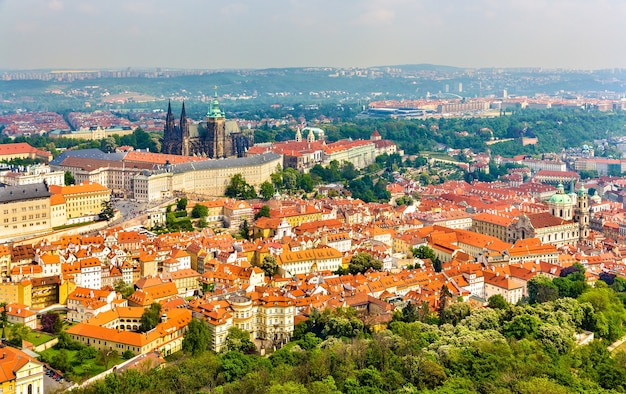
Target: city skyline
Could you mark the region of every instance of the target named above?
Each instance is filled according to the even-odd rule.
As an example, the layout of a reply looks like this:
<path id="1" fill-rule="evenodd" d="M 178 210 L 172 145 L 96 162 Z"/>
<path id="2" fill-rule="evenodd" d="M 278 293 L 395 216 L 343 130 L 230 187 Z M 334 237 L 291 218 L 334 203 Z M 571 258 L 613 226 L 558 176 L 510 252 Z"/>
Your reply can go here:
<path id="1" fill-rule="evenodd" d="M 182 2 L 113 0 L 105 2 L 66 0 L 35 1 L 0 0 L 0 34 L 6 38 L 0 41 L 0 69 L 92 69 L 138 67 L 188 68 L 205 69 L 292 67 L 302 66 L 359 67 L 428 63 L 472 68 L 485 67 L 532 67 L 594 69 L 626 67 L 626 54 L 618 50 L 626 28 L 619 19 L 626 14 L 626 3 L 615 0 L 604 0 L 599 2 L 534 0 L 501 2 L 492 0 L 434 2 L 402 0 L 327 1 L 306 2 L 283 0 L 267 2 L 242 1 L 223 3 L 212 1 L 188 0 Z"/>

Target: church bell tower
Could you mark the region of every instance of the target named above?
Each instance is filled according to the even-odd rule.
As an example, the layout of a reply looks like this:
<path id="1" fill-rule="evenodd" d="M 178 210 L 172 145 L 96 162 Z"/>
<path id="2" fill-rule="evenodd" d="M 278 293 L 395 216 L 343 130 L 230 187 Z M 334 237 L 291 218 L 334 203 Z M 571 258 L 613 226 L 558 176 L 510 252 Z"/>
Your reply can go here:
<path id="1" fill-rule="evenodd" d="M 222 158 L 227 156 L 226 147 L 226 122 L 224 113 L 220 108 L 217 93 L 217 87 L 215 87 L 214 99 L 211 101 L 206 119 L 207 127 L 207 141 L 209 157 L 212 158 Z"/>
<path id="2" fill-rule="evenodd" d="M 581 240 L 586 239 L 589 235 L 590 232 L 589 227 L 589 223 L 590 209 L 588 195 L 587 191 L 581 183 L 581 186 L 577 193 L 577 203 L 575 211 L 575 220 L 579 225 L 579 236 Z"/>

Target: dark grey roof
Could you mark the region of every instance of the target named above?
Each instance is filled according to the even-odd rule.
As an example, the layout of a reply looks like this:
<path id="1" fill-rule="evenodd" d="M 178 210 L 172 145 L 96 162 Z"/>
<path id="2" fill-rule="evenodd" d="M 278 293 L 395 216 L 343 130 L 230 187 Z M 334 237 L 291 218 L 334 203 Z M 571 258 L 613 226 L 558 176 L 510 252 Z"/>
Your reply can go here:
<path id="1" fill-rule="evenodd" d="M 50 162 L 50 165 L 55 165 L 59 166 L 67 157 L 74 157 L 94 159 L 102 160 L 117 161 L 121 161 L 126 156 L 126 152 L 105 153 L 98 149 L 84 149 L 80 150 L 67 150 Z"/>
<path id="2" fill-rule="evenodd" d="M 244 167 L 264 164 L 269 161 L 280 159 L 282 155 L 272 152 L 267 152 L 259 155 L 241 158 L 234 158 L 189 162 L 172 165 L 170 170 L 174 173 L 183 173 L 197 170 L 216 169 L 223 168 Z"/>
<path id="3" fill-rule="evenodd" d="M 42 198 L 46 198 L 52 196 L 44 182 L 39 184 L 34 184 L 19 186 L 8 186 L 0 187 L 0 203 L 5 203 L 23 200 Z"/>

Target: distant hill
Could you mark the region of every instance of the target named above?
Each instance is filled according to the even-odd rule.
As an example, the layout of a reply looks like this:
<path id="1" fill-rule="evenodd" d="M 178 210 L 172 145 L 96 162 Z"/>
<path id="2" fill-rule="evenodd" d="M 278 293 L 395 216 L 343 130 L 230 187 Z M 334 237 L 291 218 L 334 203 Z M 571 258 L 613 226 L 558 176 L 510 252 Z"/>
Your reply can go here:
<path id="1" fill-rule="evenodd" d="M 431 71 L 447 73 L 458 72 L 462 72 L 467 69 L 454 66 L 441 65 L 427 64 L 405 64 L 403 65 L 397 65 L 379 66 L 382 67 L 400 68 L 404 71 L 408 72 Z"/>

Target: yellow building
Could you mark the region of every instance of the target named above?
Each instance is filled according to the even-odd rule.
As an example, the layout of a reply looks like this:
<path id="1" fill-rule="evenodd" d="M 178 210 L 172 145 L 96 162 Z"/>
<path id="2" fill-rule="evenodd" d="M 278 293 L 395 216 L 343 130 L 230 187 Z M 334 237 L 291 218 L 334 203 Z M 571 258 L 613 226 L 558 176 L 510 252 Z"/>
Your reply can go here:
<path id="1" fill-rule="evenodd" d="M 85 182 L 81 184 L 65 186 L 50 185 L 50 193 L 57 195 L 62 195 L 65 200 L 67 220 L 70 223 L 80 222 L 82 218 L 86 218 L 95 219 L 102 210 L 102 203 L 110 201 L 111 189 L 96 183 Z"/>
<path id="2" fill-rule="evenodd" d="M 32 394 L 44 392 L 44 371 L 43 364 L 28 355 L 22 351 L 13 347 L 5 346 L 0 350 L 1 354 L 0 361 L 0 392 L 3 394 L 20 394 L 25 393 Z"/>
<path id="3" fill-rule="evenodd" d="M 168 169 L 145 171 L 133 177 L 133 194 L 136 199 L 142 201 L 151 201 L 170 196 L 173 192 L 178 191 L 190 193 L 195 193 L 207 196 L 223 196 L 231 178 L 237 174 L 241 174 L 247 183 L 257 188 L 265 181 L 269 181 L 277 166 L 282 164 L 282 155 L 270 152 L 261 155 L 250 157 L 221 159 L 179 163 L 171 165 Z"/>
<path id="4" fill-rule="evenodd" d="M 288 342 L 293 334 L 294 327 L 295 307 L 292 300 L 283 296 L 266 296 L 256 301 L 257 308 L 256 315 L 257 321 L 256 330 L 253 334 L 253 337 L 267 340 L 271 340 L 276 344 L 284 344 Z"/>
<path id="5" fill-rule="evenodd" d="M 15 159 L 24 159 L 39 160 L 45 162 L 52 160 L 52 153 L 38 149 L 31 146 L 25 142 L 20 143 L 2 144 L 0 146 L 0 160 L 5 161 L 9 161 Z"/>
<path id="6" fill-rule="evenodd" d="M 0 188 L 0 230 L 0 241 L 6 242 L 29 235 L 40 233 L 44 233 L 51 230 L 50 209 L 50 198 L 51 194 L 45 184 L 37 184 L 17 186 L 9 186 Z"/>
<path id="7" fill-rule="evenodd" d="M 0 300 L 1 300 L 7 303 L 18 303 L 23 304 L 29 307 L 33 306 L 32 305 L 32 285 L 30 280 L 26 279 L 19 282 L 0 282 Z"/>
<path id="8" fill-rule="evenodd" d="M 342 266 L 343 254 L 336 249 L 328 247 L 310 249 L 299 251 L 289 251 L 281 253 L 277 258 L 280 273 L 284 276 L 288 275 L 303 274 L 320 271 L 335 271 Z"/>
<path id="9" fill-rule="evenodd" d="M 117 135 L 121 137 L 123 136 L 133 134 L 134 129 L 130 127 L 114 127 L 104 128 L 97 126 L 98 127 L 82 128 L 80 130 L 68 131 L 63 130 L 57 131 L 53 131 L 47 134 L 49 137 L 54 139 L 59 138 L 80 139 L 91 140 L 100 140 Z"/>
<path id="10" fill-rule="evenodd" d="M 0 248 L 0 278 L 10 277 L 11 263 L 11 251 L 8 246 L 2 245 Z"/>
<path id="11" fill-rule="evenodd" d="M 145 354 L 154 350 L 159 350 L 165 357 L 182 349 L 183 336 L 192 317 L 192 312 L 187 309 L 171 309 L 163 313 L 160 323 L 152 330 L 142 333 L 131 331 L 138 329 L 144 308 L 138 307 L 119 307 L 114 310 L 101 313 L 97 316 L 68 328 L 66 332 L 75 340 L 89 346 L 93 346 L 98 350 L 115 350 L 120 354 L 126 351 L 131 351 L 134 355 Z"/>
<path id="12" fill-rule="evenodd" d="M 322 211 L 311 205 L 305 204 L 298 204 L 300 205 L 289 207 L 282 207 L 270 210 L 270 217 L 273 218 L 285 219 L 292 227 L 296 227 L 304 223 L 313 222 L 322 220 Z"/>
<path id="13" fill-rule="evenodd" d="M 51 217 L 51 227 L 56 227 L 63 226 L 67 222 L 66 203 L 64 196 L 61 194 L 53 194 L 50 199 Z"/>
<path id="14" fill-rule="evenodd" d="M 31 307 L 38 310 L 59 303 L 60 286 L 62 288 L 61 278 L 57 275 L 39 278 L 32 278 L 31 281 L 32 285 L 31 290 Z"/>
<path id="15" fill-rule="evenodd" d="M 199 289 L 199 284 L 198 279 L 200 278 L 200 274 L 196 271 L 192 269 L 182 269 L 170 273 L 165 276 L 169 275 L 176 286 L 180 295 L 185 296 L 193 296 L 194 292 Z"/>
<path id="16" fill-rule="evenodd" d="M 509 238 L 508 230 L 510 225 L 513 223 L 513 219 L 509 217 L 483 212 L 472 217 L 472 231 L 478 233 L 495 237 L 505 242 L 508 242 Z"/>

